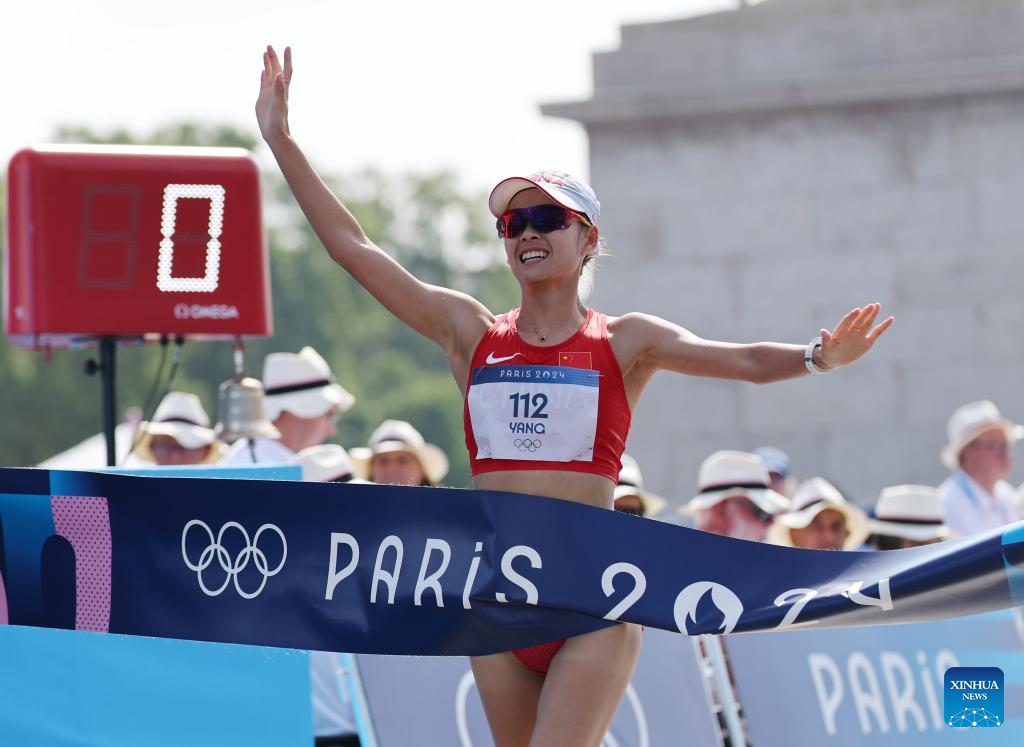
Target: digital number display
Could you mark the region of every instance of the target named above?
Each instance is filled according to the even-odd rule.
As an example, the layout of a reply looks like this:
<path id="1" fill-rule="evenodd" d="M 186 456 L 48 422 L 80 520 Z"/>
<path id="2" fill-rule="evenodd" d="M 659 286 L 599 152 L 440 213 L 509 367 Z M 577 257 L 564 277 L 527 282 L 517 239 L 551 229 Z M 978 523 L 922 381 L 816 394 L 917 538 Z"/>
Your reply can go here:
<path id="1" fill-rule="evenodd" d="M 8 168 L 8 215 L 5 257 L 5 329 L 15 344 L 32 347 L 60 347 L 108 336 L 154 340 L 168 334 L 197 339 L 221 339 L 242 336 L 264 336 L 272 334 L 268 260 L 262 224 L 258 169 L 250 154 L 241 149 L 92 146 L 49 146 L 19 151 Z"/>
<path id="2" fill-rule="evenodd" d="M 220 245 L 219 238 L 222 232 L 224 211 L 225 191 L 222 186 L 209 184 L 170 184 L 165 186 L 162 215 L 160 251 L 158 263 L 157 286 L 160 291 L 211 292 L 216 290 L 218 283 L 220 256 Z M 210 205 L 205 258 L 202 277 L 173 277 L 174 244 L 178 199 L 195 199 L 208 199 Z"/>

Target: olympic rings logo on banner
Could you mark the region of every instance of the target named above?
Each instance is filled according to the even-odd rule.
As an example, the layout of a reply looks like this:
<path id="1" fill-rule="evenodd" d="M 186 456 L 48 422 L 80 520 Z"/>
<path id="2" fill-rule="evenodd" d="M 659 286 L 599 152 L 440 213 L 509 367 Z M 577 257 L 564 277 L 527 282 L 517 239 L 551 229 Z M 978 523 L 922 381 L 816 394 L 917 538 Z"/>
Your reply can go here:
<path id="1" fill-rule="evenodd" d="M 251 541 L 245 528 L 237 522 L 231 521 L 224 524 L 215 538 L 210 526 L 199 520 L 191 520 L 184 526 L 181 542 L 182 556 L 188 568 L 196 572 L 200 588 L 208 596 L 219 596 L 232 581 L 238 593 L 244 599 L 253 599 L 261 593 L 269 578 L 280 572 L 284 565 L 287 555 L 287 544 L 284 534 L 277 526 L 267 523 L 258 528 Z M 282 556 L 275 568 L 270 568 L 266 553 L 258 547 L 262 533 L 269 530 L 276 533 L 280 538 L 282 549 Z M 209 537 L 209 542 L 195 563 L 190 559 L 186 547 L 186 539 L 190 529 L 195 526 L 203 528 Z M 255 591 L 249 592 L 242 589 L 237 577 L 248 566 L 250 559 L 263 578 Z M 233 560 L 223 543 L 224 534 L 230 529 L 237 529 L 244 541 L 244 546 Z M 214 589 L 208 588 L 204 580 L 203 572 L 213 564 L 215 558 L 226 575 L 222 584 Z"/>
<path id="2" fill-rule="evenodd" d="M 515 439 L 514 446 L 522 452 L 528 451 L 532 453 L 538 450 L 542 445 L 542 441 L 539 439 Z"/>

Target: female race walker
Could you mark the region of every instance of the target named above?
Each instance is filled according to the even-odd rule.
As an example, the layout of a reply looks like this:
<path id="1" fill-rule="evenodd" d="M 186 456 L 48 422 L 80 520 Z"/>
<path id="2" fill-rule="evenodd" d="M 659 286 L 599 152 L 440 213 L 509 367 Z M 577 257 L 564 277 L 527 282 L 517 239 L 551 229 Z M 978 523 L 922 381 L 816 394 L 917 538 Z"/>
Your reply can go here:
<path id="1" fill-rule="evenodd" d="M 260 128 L 300 206 L 331 257 L 400 320 L 439 345 L 464 396 L 466 438 L 476 488 L 547 496 L 610 509 L 633 408 L 654 372 L 664 369 L 685 374 L 762 383 L 792 378 L 849 364 L 865 354 L 894 319 L 873 326 L 880 308 L 876 303 L 848 312 L 831 333 L 823 328 L 819 345 L 731 344 L 704 340 L 671 322 L 634 312 L 613 319 L 583 305 L 576 292 L 583 265 L 598 252 L 599 204 L 591 189 L 578 179 L 554 172 L 503 180 L 488 199 L 511 271 L 521 286 L 521 307 L 497 316 L 468 295 L 420 282 L 368 238 L 354 218 L 321 181 L 288 131 L 288 89 L 293 70 L 290 49 L 285 49 L 283 68 L 274 50 L 268 46 L 256 108 Z M 623 624 L 551 644 L 472 659 L 472 668 L 497 747 L 525 746 L 590 747 L 600 744 L 634 670 L 641 642 L 640 626 Z M 544 423 L 543 437 L 535 426 Z"/>

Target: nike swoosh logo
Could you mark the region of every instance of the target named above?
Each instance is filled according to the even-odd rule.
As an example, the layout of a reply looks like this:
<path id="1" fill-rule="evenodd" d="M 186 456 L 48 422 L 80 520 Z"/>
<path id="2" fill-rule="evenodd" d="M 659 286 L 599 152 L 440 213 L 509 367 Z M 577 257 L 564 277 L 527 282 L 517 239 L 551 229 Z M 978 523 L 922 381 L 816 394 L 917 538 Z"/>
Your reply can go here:
<path id="1" fill-rule="evenodd" d="M 485 362 L 489 365 L 492 365 L 510 360 L 522 354 L 517 352 L 517 353 L 507 356 L 499 357 L 495 357 L 492 351 L 487 357 Z"/>

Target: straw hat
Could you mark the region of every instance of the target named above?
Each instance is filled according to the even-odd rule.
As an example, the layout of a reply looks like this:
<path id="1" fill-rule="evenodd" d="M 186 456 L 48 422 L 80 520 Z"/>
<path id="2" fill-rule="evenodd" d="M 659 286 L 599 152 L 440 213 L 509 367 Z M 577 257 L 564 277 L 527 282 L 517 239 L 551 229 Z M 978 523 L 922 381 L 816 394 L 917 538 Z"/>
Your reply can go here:
<path id="1" fill-rule="evenodd" d="M 335 444 L 320 444 L 298 451 L 291 463 L 301 465 L 304 481 L 315 482 L 326 482 L 345 481 L 353 476 L 354 472 L 353 466 L 348 454 L 342 446 Z"/>
<path id="2" fill-rule="evenodd" d="M 843 549 L 848 550 L 860 547 L 869 535 L 868 519 L 865 513 L 858 507 L 846 501 L 837 488 L 824 478 L 814 477 L 803 482 L 794 493 L 789 511 L 778 515 L 767 531 L 765 541 L 772 544 L 793 547 L 789 529 L 801 529 L 807 527 L 820 512 L 830 509 L 838 511 L 845 517 L 848 533 Z"/>
<path id="3" fill-rule="evenodd" d="M 305 346 L 298 354 L 288 353 L 272 353 L 266 357 L 263 370 L 263 384 L 265 388 L 264 408 L 268 419 L 274 422 L 285 410 L 301 418 L 316 418 L 336 407 L 340 413 L 348 410 L 356 399 L 337 382 L 326 361 L 311 346 Z"/>
<path id="4" fill-rule="evenodd" d="M 210 420 L 199 399 L 195 394 L 177 391 L 171 391 L 163 398 L 154 414 L 152 421 L 139 423 L 140 436 L 134 452 L 141 458 L 151 462 L 157 462 L 151 450 L 151 443 L 154 436 L 171 436 L 185 449 L 194 449 L 213 444 L 203 463 L 213 463 L 219 461 L 227 449 L 226 444 L 216 439 Z"/>
<path id="5" fill-rule="evenodd" d="M 449 465 L 447 456 L 438 446 L 425 442 L 421 434 L 407 421 L 387 419 L 371 434 L 367 447 L 357 447 L 349 450 L 349 454 L 352 460 L 355 474 L 362 479 L 371 480 L 371 462 L 375 455 L 387 452 L 404 451 L 412 454 L 419 461 L 427 481 L 432 485 L 438 485 L 448 471 Z"/>
<path id="6" fill-rule="evenodd" d="M 886 487 L 882 490 L 874 510 L 874 518 L 870 520 L 869 527 L 872 534 L 896 537 L 918 542 L 945 539 L 950 536 L 950 529 L 945 525 L 943 504 L 935 488 L 921 485 L 906 484 Z"/>
<path id="7" fill-rule="evenodd" d="M 941 452 L 941 460 L 948 469 L 956 469 L 959 465 L 960 451 L 984 432 L 994 428 L 1001 428 L 1011 445 L 1024 436 L 1024 428 L 1004 418 L 994 403 L 988 400 L 982 400 L 965 404 L 956 410 L 950 418 L 947 425 L 947 434 L 948 442 Z"/>
<path id="8" fill-rule="evenodd" d="M 621 457 L 621 468 L 618 478 L 618 483 L 614 490 L 614 500 L 631 495 L 636 496 L 643 506 L 644 516 L 650 517 L 662 511 L 667 504 L 667 499 L 645 490 L 640 469 L 636 460 L 625 452 Z"/>
<path id="9" fill-rule="evenodd" d="M 746 452 L 723 450 L 711 454 L 701 465 L 698 477 L 698 494 L 678 511 L 683 514 L 691 514 L 703 509 L 707 509 L 728 498 L 735 497 L 746 497 L 766 513 L 774 515 L 786 510 L 789 505 L 789 499 L 771 489 L 770 475 L 764 461 L 757 455 Z"/>

